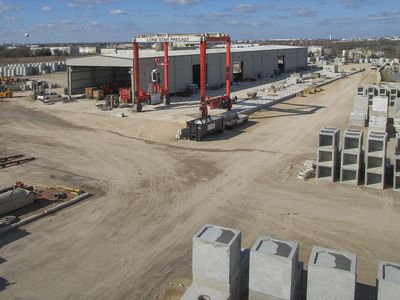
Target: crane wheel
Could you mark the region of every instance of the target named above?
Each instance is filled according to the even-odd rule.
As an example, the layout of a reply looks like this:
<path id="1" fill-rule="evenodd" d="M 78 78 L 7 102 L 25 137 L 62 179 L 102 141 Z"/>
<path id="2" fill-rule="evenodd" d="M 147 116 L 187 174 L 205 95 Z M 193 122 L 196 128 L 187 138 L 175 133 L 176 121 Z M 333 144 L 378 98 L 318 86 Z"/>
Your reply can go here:
<path id="1" fill-rule="evenodd" d="M 137 112 L 141 112 L 142 110 L 142 105 L 140 102 L 136 104 L 136 110 Z"/>
<path id="2" fill-rule="evenodd" d="M 11 93 L 7 93 L 6 96 L 8 98 L 12 98 L 12 94 Z"/>

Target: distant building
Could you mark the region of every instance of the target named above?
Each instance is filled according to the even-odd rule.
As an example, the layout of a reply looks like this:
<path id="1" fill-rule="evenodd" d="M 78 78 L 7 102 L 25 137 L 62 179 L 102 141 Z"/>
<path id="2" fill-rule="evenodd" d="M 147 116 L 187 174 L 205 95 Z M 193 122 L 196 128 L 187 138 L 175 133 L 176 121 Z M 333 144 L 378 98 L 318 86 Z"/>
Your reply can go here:
<path id="1" fill-rule="evenodd" d="M 59 46 L 55 47 L 49 47 L 51 54 L 51 55 L 66 54 L 71 54 L 71 47 L 67 46 Z"/>
<path id="2" fill-rule="evenodd" d="M 308 46 L 308 52 L 310 52 L 314 54 L 314 56 L 320 56 L 324 55 L 324 52 L 325 48 L 326 47 L 322 46 L 310 45 L 312 46 Z"/>
<path id="3" fill-rule="evenodd" d="M 80 46 L 79 49 L 79 54 L 85 55 L 94 54 L 99 54 L 100 52 L 100 47 L 98 46 Z"/>

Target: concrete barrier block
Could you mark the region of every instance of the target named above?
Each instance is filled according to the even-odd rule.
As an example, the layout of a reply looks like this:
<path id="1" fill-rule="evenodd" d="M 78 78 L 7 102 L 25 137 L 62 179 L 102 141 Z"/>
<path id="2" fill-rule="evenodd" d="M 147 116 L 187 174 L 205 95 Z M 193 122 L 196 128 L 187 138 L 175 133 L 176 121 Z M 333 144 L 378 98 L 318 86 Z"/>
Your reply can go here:
<path id="1" fill-rule="evenodd" d="M 378 300 L 395 300 L 400 298 L 400 264 L 397 264 L 384 261 L 380 261 L 379 264 L 377 283 L 378 295 Z"/>
<path id="2" fill-rule="evenodd" d="M 339 300 L 354 300 L 356 279 L 356 255 L 352 253 L 314 246 L 312 250 L 308 266 L 307 293 L 307 300 Z"/>
<path id="3" fill-rule="evenodd" d="M 214 225 L 205 225 L 193 238 L 193 249 L 192 264 L 193 282 L 202 285 L 218 289 L 230 294 L 232 299 L 238 299 L 240 288 L 240 276 L 241 234 L 238 230 L 226 228 Z"/>
<path id="4" fill-rule="evenodd" d="M 273 299 L 290 300 L 297 299 L 298 295 L 301 275 L 300 265 L 298 261 L 299 251 L 299 244 L 295 241 L 287 241 L 275 239 L 265 236 L 260 236 L 251 249 L 250 256 L 249 285 L 249 300 Z"/>

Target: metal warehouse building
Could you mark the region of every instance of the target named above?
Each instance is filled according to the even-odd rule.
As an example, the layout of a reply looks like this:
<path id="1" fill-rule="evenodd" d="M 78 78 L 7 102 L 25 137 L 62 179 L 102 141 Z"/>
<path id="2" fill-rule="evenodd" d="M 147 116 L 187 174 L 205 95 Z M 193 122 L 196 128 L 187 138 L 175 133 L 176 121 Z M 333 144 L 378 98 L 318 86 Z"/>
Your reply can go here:
<path id="1" fill-rule="evenodd" d="M 231 80 L 242 80 L 253 77 L 267 77 L 279 72 L 288 72 L 295 71 L 307 67 L 307 47 L 301 47 L 274 45 L 260 46 L 247 46 L 241 47 L 233 45 L 231 49 Z M 130 87 L 133 81 L 131 76 L 133 63 L 133 53 L 122 53 L 124 54 L 102 55 L 70 59 L 67 60 L 68 72 L 68 94 L 82 93 L 85 87 L 99 86 L 103 84 L 111 84 L 117 82 L 121 86 Z M 188 50 L 169 50 L 169 84 L 171 93 L 183 90 L 190 84 L 200 84 L 200 52 L 197 48 Z M 207 88 L 220 87 L 225 81 L 225 48 L 212 48 L 207 50 Z M 140 50 L 140 71 L 141 85 L 146 91 L 149 83 L 151 71 L 158 68 L 161 72 L 162 67 L 157 65 L 155 58 L 163 58 L 163 52 L 150 49 Z"/>

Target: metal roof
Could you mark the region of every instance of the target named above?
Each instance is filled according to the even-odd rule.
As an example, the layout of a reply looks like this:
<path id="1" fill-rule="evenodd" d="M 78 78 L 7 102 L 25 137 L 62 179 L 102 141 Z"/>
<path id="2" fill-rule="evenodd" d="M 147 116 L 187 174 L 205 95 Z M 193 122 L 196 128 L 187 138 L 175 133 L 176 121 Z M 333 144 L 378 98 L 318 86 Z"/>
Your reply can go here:
<path id="1" fill-rule="evenodd" d="M 69 66 L 94 66 L 117 67 L 132 67 L 133 53 L 131 51 L 126 53 L 112 54 L 106 54 L 67 59 L 66 64 Z M 307 49 L 307 47 L 303 47 L 280 45 L 251 46 L 247 47 L 235 47 L 234 44 L 231 49 L 231 53 L 253 52 L 260 51 L 273 51 L 280 50 L 303 49 Z M 182 50 L 169 50 L 169 57 L 177 56 L 198 55 L 200 54 L 199 49 L 187 49 Z M 140 58 L 150 58 L 163 57 L 163 51 L 157 51 L 153 49 L 144 49 L 140 51 Z M 212 48 L 207 50 L 207 54 L 220 53 L 225 53 L 225 48 Z"/>

